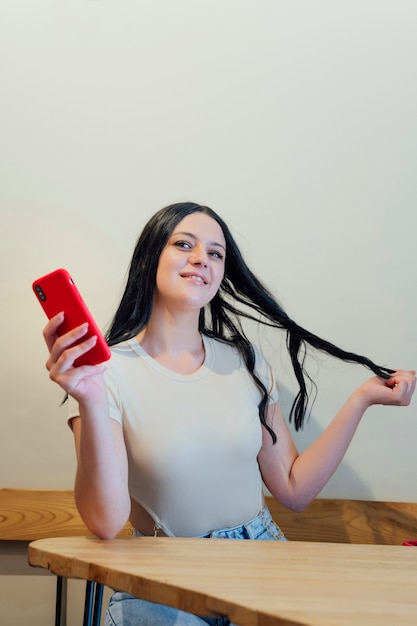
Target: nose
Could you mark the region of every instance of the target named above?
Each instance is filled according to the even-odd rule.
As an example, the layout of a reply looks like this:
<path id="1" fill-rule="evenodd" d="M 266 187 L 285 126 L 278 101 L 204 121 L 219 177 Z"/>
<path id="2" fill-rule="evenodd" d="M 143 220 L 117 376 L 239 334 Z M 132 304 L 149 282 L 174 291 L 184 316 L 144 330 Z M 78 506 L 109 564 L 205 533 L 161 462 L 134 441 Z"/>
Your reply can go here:
<path id="1" fill-rule="evenodd" d="M 207 267 L 208 263 L 208 256 L 206 251 L 204 247 L 200 246 L 195 246 L 194 250 L 193 248 L 193 253 L 191 261 L 193 265 Z"/>

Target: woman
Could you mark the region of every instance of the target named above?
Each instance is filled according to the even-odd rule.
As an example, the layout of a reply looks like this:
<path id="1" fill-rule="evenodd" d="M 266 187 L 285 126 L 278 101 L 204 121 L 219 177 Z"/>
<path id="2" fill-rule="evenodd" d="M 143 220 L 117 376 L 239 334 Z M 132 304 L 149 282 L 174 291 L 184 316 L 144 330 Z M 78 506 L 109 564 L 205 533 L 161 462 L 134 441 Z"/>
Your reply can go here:
<path id="1" fill-rule="evenodd" d="M 305 508 L 324 487 L 340 463 L 366 409 L 373 404 L 408 406 L 416 384 L 415 371 L 395 371 L 377 366 L 367 358 L 344 351 L 297 326 L 246 265 L 226 224 L 212 209 L 193 203 L 180 203 L 162 209 L 146 224 L 135 249 L 125 290 L 107 337 L 113 356 L 107 365 L 73 367 L 74 360 L 93 346 L 94 337 L 74 346 L 87 330 L 82 326 L 59 338 L 56 333 L 63 319 L 63 313 L 50 320 L 43 333 L 51 355 L 46 363 L 51 377 L 71 396 L 70 417 L 77 453 L 75 492 L 78 508 L 89 530 L 102 538 L 114 538 L 129 518 L 137 534 L 153 535 L 271 539 L 286 539 L 272 520 L 263 500 L 263 485 L 284 505 L 296 511 Z M 274 377 L 261 352 L 247 340 L 239 320 L 243 316 L 286 331 L 287 345 L 299 389 L 290 416 L 297 429 L 302 426 L 308 403 L 304 357 L 307 344 L 345 361 L 361 363 L 377 374 L 353 392 L 327 428 L 305 452 L 298 454 L 280 407 Z M 133 598 L 126 594 L 114 593 L 106 614 L 106 625 L 125 625 L 229 623 L 186 613 Z"/>

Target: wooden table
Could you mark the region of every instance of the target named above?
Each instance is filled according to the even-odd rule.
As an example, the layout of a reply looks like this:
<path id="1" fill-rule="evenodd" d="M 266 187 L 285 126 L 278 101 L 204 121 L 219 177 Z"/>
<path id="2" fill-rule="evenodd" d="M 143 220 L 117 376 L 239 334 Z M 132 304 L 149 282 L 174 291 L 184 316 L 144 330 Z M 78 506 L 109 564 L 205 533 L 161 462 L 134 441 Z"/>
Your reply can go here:
<path id="1" fill-rule="evenodd" d="M 410 547 L 299 542 L 135 537 L 125 537 L 103 542 L 95 538 L 65 537 L 39 540 L 29 544 L 28 555 L 30 565 L 47 568 L 59 576 L 95 581 L 149 600 L 166 604 L 201 615 L 223 615 L 241 626 L 305 625 L 314 626 L 417 626 L 417 549 Z"/>

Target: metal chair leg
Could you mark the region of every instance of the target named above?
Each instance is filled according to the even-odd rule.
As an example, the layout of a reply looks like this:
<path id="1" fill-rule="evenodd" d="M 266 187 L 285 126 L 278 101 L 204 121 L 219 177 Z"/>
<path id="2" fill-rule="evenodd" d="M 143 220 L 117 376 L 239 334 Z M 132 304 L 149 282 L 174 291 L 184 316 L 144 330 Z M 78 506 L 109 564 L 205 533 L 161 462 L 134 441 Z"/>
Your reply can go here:
<path id="1" fill-rule="evenodd" d="M 83 626 L 100 626 L 103 598 L 104 585 L 96 583 L 87 580 L 86 587 L 83 621 Z M 57 576 L 56 600 L 55 621 L 55 626 L 66 626 L 67 622 L 67 579 L 61 576 Z"/>
<path id="2" fill-rule="evenodd" d="M 94 591 L 94 583 L 90 581 L 87 581 L 86 586 L 85 602 L 84 609 L 83 626 L 92 626 L 93 605 Z"/>
<path id="3" fill-rule="evenodd" d="M 93 618 L 93 622 L 92 626 L 100 626 L 102 607 L 103 597 L 104 585 L 97 583 L 96 586 L 95 596 L 94 609 Z"/>

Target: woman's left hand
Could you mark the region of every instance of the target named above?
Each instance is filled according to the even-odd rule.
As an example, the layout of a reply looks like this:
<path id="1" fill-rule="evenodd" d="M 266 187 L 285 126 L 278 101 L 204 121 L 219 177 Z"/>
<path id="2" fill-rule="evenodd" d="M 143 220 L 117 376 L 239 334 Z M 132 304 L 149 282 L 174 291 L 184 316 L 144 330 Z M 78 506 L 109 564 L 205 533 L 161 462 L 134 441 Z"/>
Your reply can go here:
<path id="1" fill-rule="evenodd" d="M 359 387 L 355 393 L 360 395 L 365 402 L 367 406 L 378 404 L 382 405 L 403 406 L 409 406 L 416 386 L 416 371 L 412 370 L 398 370 L 388 379 L 383 379 L 376 376 L 369 379 Z"/>

